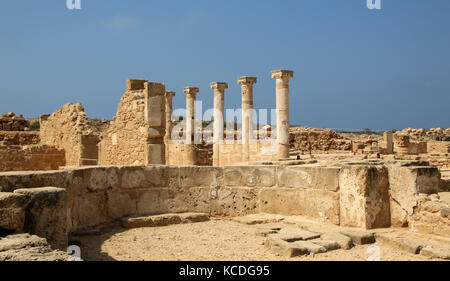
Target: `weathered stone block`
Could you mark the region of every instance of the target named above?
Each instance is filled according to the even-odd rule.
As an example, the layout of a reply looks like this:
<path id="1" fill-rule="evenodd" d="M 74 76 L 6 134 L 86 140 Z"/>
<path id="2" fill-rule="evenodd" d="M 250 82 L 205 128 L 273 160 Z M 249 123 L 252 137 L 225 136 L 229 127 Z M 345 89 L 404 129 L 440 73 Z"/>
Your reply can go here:
<path id="1" fill-rule="evenodd" d="M 54 248 L 63 250 L 67 249 L 69 227 L 67 221 L 69 215 L 68 212 L 66 200 L 66 193 L 65 189 L 53 187 L 44 187 L 42 188 L 20 189 L 13 191 L 16 193 L 26 195 L 28 202 L 26 212 L 25 229 L 32 234 L 35 234 L 48 240 L 48 241 Z"/>
<path id="2" fill-rule="evenodd" d="M 126 83 L 126 90 L 140 90 L 144 89 L 144 85 L 147 81 L 148 80 L 138 79 L 128 79 Z"/>
<path id="3" fill-rule="evenodd" d="M 118 174 L 119 168 L 115 167 L 97 167 L 93 168 L 88 168 L 83 170 L 83 174 L 84 184 L 89 192 L 94 192 L 104 190 L 110 190 L 119 188 L 119 178 Z"/>
<path id="4" fill-rule="evenodd" d="M 198 186 L 206 187 L 217 187 L 225 185 L 223 179 L 224 168 L 218 167 L 210 167 L 188 166 L 179 166 L 180 174 L 180 187 L 200 187 Z"/>
<path id="5" fill-rule="evenodd" d="M 440 185 L 440 174 L 438 168 L 427 166 L 410 166 L 400 162 L 394 162 L 388 165 L 389 177 L 389 190 L 391 198 L 391 220 L 393 226 L 406 226 L 408 222 L 408 217 L 413 215 L 414 210 L 418 205 L 419 200 L 418 193 L 425 193 L 429 194 L 438 192 Z"/>
<path id="6" fill-rule="evenodd" d="M 259 196 L 260 200 L 259 204 L 261 212 L 286 215 L 302 215 L 314 218 L 318 218 L 330 221 L 335 224 L 339 224 L 339 194 L 335 192 L 323 190 L 311 189 L 274 188 L 273 188 L 261 189 Z"/>
<path id="7" fill-rule="evenodd" d="M 370 232 L 352 229 L 343 229 L 339 231 L 342 235 L 344 235 L 348 237 L 352 240 L 353 244 L 360 245 L 375 243 L 375 237 L 373 232 Z"/>
<path id="8" fill-rule="evenodd" d="M 73 198 L 73 202 L 70 208 L 71 208 L 72 227 L 71 231 L 75 231 L 79 229 L 87 228 L 93 226 L 95 226 L 111 221 L 108 215 L 108 202 L 105 191 L 101 191 L 99 192 L 82 194 Z"/>
<path id="9" fill-rule="evenodd" d="M 211 188 L 211 200 L 210 202 L 211 214 L 215 215 L 230 216 L 240 216 L 257 213 L 259 208 L 258 207 L 258 189 L 250 188 L 238 187 L 234 188 L 228 187 L 220 188 L 217 189 Z"/>
<path id="10" fill-rule="evenodd" d="M 9 193 L 0 192 L 0 233 L 2 230 L 11 231 L 19 231 L 23 229 L 25 220 L 25 209 L 27 201 L 25 195 Z"/>
<path id="11" fill-rule="evenodd" d="M 128 167 L 124 167 L 120 168 L 121 187 L 124 189 L 137 189 L 160 188 L 168 187 L 179 188 L 179 168 L 170 166 L 149 166 L 141 167 L 143 166 L 135 167 L 132 166 Z"/>
<path id="12" fill-rule="evenodd" d="M 340 222 L 342 226 L 347 226 L 360 227 L 369 229 L 373 228 L 390 227 L 389 183 L 388 178 L 388 171 L 385 166 L 363 165 L 349 165 L 342 167 L 339 180 L 340 186 Z"/>
<path id="13" fill-rule="evenodd" d="M 122 191 L 115 190 L 111 191 L 108 191 L 107 196 L 108 211 L 108 215 L 111 219 L 115 219 L 123 216 L 135 214 L 137 213 L 137 191 L 133 190 L 127 191 Z"/>
<path id="14" fill-rule="evenodd" d="M 339 187 L 339 174 L 340 168 L 328 167 L 277 167 L 278 186 L 282 187 L 299 188 L 311 188 L 328 190 L 333 191 L 337 191 Z"/>
<path id="15" fill-rule="evenodd" d="M 260 187 L 270 187 L 275 185 L 275 173 L 276 167 L 267 167 L 245 166 L 241 167 L 224 167 L 224 182 L 225 186 L 237 186 Z"/>

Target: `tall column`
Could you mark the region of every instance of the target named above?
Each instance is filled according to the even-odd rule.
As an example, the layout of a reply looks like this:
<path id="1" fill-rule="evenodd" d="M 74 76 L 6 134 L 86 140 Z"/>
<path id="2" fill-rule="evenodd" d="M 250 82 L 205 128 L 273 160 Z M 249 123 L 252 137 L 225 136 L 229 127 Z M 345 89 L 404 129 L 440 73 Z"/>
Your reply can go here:
<path id="1" fill-rule="evenodd" d="M 244 161 L 249 161 L 249 152 L 250 136 L 253 136 L 252 127 L 253 129 L 253 86 L 257 81 L 256 77 L 243 76 L 239 78 L 237 82 L 241 85 L 242 103 L 242 122 L 241 135 L 243 147 L 243 153 Z"/>
<path id="2" fill-rule="evenodd" d="M 289 129 L 290 125 L 289 120 L 289 79 L 293 77 L 293 71 L 289 70 L 276 70 L 272 72 L 272 78 L 276 79 L 276 99 L 277 121 L 277 139 L 278 147 L 277 158 L 289 158 Z"/>
<path id="3" fill-rule="evenodd" d="M 165 83 L 148 82 L 144 82 L 145 100 L 145 107 L 146 113 L 145 117 L 148 124 L 148 135 L 147 144 L 145 152 L 146 158 L 145 164 L 165 164 L 165 150 L 164 137 L 166 128 L 165 127 Z"/>
<path id="4" fill-rule="evenodd" d="M 184 92 L 186 95 L 186 144 L 193 144 L 194 131 L 195 111 L 195 105 L 196 95 L 199 91 L 199 88 L 195 87 L 184 87 Z"/>
<path id="5" fill-rule="evenodd" d="M 223 142 L 224 120 L 224 95 L 225 91 L 228 87 L 228 84 L 224 82 L 212 82 L 210 85 L 211 89 L 214 89 L 214 113 L 213 136 L 213 166 L 220 166 L 219 155 L 219 147 Z"/>
<path id="6" fill-rule="evenodd" d="M 175 92 L 173 91 L 166 91 L 165 96 L 165 104 L 166 124 L 166 131 L 164 139 L 166 143 L 171 140 L 172 122 L 172 114 L 173 110 L 172 103 L 173 97 L 175 96 Z"/>
<path id="7" fill-rule="evenodd" d="M 392 154 L 394 153 L 393 134 L 392 132 L 387 132 L 387 131 L 383 133 L 384 142 L 386 143 L 386 154 Z"/>

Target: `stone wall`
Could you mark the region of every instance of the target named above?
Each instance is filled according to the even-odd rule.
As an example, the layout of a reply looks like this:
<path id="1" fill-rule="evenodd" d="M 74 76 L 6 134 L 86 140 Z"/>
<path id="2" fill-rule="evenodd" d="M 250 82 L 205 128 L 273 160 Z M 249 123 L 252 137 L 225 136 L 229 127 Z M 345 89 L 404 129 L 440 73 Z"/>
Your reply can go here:
<path id="1" fill-rule="evenodd" d="M 165 133 L 165 102 L 164 100 L 165 88 L 164 84 L 151 82 L 145 80 L 129 79 L 127 83 L 126 91 L 122 97 L 118 107 L 117 113 L 110 124 L 99 144 L 99 165 L 144 165 L 148 163 L 161 163 L 159 158 L 164 158 L 164 146 L 163 137 Z"/>
<path id="2" fill-rule="evenodd" d="M 9 171 L 47 170 L 57 170 L 60 166 L 64 166 L 66 163 L 64 150 L 58 149 L 57 148 L 45 145 L 39 145 L 19 146 L 13 145 L 11 146 L 0 146 L 0 172 Z"/>
<path id="3" fill-rule="evenodd" d="M 6 114 L 2 114 L 0 117 L 0 131 L 23 131 L 28 129 L 31 123 L 27 120 L 20 114 L 17 115 L 12 112 L 10 112 Z"/>
<path id="4" fill-rule="evenodd" d="M 40 134 L 39 132 L 27 131 L 29 132 L 21 131 L 0 131 L 0 144 L 7 145 L 21 145 L 19 146 L 30 145 L 39 144 L 40 142 Z"/>
<path id="5" fill-rule="evenodd" d="M 70 212 L 69 228 L 73 231 L 110 222 L 119 217 L 136 214 L 153 214 L 173 212 L 202 212 L 218 216 L 237 216 L 261 212 L 300 215 L 305 215 L 339 224 L 339 212 L 338 169 L 297 167 L 257 166 L 232 167 L 160 166 L 123 166 L 121 167 L 73 167 L 58 171 L 36 172 L 18 172 L 0 173 L 0 192 L 11 192 L 18 189 L 46 186 L 55 186 L 65 188 L 67 192 L 67 205 Z M 295 184 L 288 183 L 293 175 L 297 175 Z"/>
<path id="6" fill-rule="evenodd" d="M 199 145 L 195 145 L 179 144 L 170 142 L 166 142 L 166 164 L 171 165 L 178 165 L 182 166 L 185 165 L 208 166 L 212 166 L 212 156 L 213 152 L 212 145 L 205 144 Z"/>
<path id="7" fill-rule="evenodd" d="M 351 141 L 345 138 L 334 131 L 330 129 L 321 129 L 305 127 L 291 127 L 289 136 L 290 148 L 298 151 L 307 152 L 309 151 L 309 142 L 311 145 L 311 151 L 334 151 L 339 150 L 350 151 L 352 148 Z"/>
<path id="8" fill-rule="evenodd" d="M 54 249 L 66 250 L 68 242 L 68 227 L 67 220 L 69 216 L 69 210 L 67 207 L 66 192 L 63 188 L 47 187 L 42 188 L 35 188 L 17 189 L 12 192 L 0 192 L 0 237 L 6 234 L 27 232 L 33 234 L 46 238 Z"/>
<path id="9" fill-rule="evenodd" d="M 65 170 L 41 172 L 14 172 L 0 173 L 0 192 L 12 192 L 18 189 L 52 186 L 65 188 L 67 193 L 68 229 L 74 231 L 111 222 L 120 217 L 130 215 L 187 212 L 201 212 L 216 216 L 239 216 L 256 213 L 267 213 L 289 215 L 301 215 L 324 221 L 328 221 L 337 225 L 372 228 L 410 225 L 412 221 L 420 212 L 418 196 L 435 194 L 439 191 L 440 175 L 437 169 L 419 161 L 370 161 L 350 162 L 342 161 L 334 167 L 323 167 L 310 165 L 288 166 L 269 165 L 212 167 L 155 165 L 145 166 L 65 167 Z"/>
<path id="10" fill-rule="evenodd" d="M 450 142 L 436 141 L 429 141 L 427 144 L 427 152 L 433 154 L 446 154 L 450 153 Z"/>
<path id="11" fill-rule="evenodd" d="M 273 161 L 278 159 L 277 154 L 277 148 L 276 141 L 262 141 L 258 140 L 256 143 L 248 144 L 248 149 L 249 150 L 244 149 L 244 145 L 236 142 L 232 144 L 219 144 L 217 152 L 218 154 L 218 166 L 222 166 L 233 165 L 241 163 L 245 163 L 259 161 Z M 248 157 L 244 152 L 248 150 Z"/>
<path id="12" fill-rule="evenodd" d="M 89 119 L 84 111 L 84 109 L 80 103 L 68 103 L 49 116 L 46 120 L 42 119 L 40 126 L 40 131 L 41 143 L 56 147 L 56 148 L 65 150 L 66 165 L 73 166 L 79 165 L 81 154 L 82 145 L 81 144 L 81 136 L 94 134 L 95 130 L 90 125 Z"/>

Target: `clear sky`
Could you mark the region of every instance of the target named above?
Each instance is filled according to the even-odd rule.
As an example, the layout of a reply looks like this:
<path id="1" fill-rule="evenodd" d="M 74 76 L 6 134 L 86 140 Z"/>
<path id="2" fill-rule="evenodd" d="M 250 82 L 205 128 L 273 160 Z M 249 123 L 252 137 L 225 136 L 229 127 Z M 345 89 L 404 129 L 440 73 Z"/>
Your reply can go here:
<path id="1" fill-rule="evenodd" d="M 52 113 L 67 102 L 81 102 L 90 118 L 111 118 L 115 115 L 118 103 L 125 89 L 126 79 L 139 78 L 166 83 L 166 89 L 176 91 L 173 108 L 185 108 L 184 86 L 196 86 L 200 88 L 198 99 L 203 101 L 204 110 L 212 106 L 214 97 L 208 83 L 215 81 L 224 81 L 230 83 L 225 98 L 225 108 L 240 107 L 240 88 L 236 81 L 239 76 L 246 75 L 259 77 L 254 89 L 255 108 L 275 108 L 275 82 L 270 76 L 271 69 L 294 69 L 294 77 L 291 81 L 291 124 L 319 127 L 357 129 L 368 128 L 376 130 L 412 127 L 450 127 L 450 0 L 381 0 L 382 10 L 368 10 L 365 0 L 169 0 L 165 1 L 117 0 L 81 0 L 81 10 L 67 10 L 65 0 L 32 1 L 28 0 L 2 0 L 0 6 L 0 113 L 12 111 L 23 114 L 27 117 L 37 117 L 41 113 Z"/>

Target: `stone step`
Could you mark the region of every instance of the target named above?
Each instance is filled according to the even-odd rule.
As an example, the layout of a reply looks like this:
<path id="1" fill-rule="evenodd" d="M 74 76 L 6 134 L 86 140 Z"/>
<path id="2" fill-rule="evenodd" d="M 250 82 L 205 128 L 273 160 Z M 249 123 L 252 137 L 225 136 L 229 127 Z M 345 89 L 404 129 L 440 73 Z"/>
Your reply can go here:
<path id="1" fill-rule="evenodd" d="M 346 230 L 339 230 L 339 233 L 343 235 L 347 236 L 352 239 L 352 242 L 357 245 L 359 245 L 370 244 L 375 243 L 375 237 L 373 232 L 366 231 L 360 230 L 348 229 L 344 229 Z"/>
<path id="2" fill-rule="evenodd" d="M 280 238 L 275 235 L 269 235 L 267 239 L 265 240 L 264 245 L 277 254 L 286 257 L 292 257 L 313 254 L 326 253 L 324 252 L 335 250 L 340 248 L 339 244 L 335 241 L 318 239 L 308 240 L 307 241 L 301 240 L 296 241 L 292 242 L 288 242 Z"/>
<path id="3" fill-rule="evenodd" d="M 209 215 L 202 213 L 180 213 L 178 214 L 164 214 L 160 215 L 140 216 L 132 216 L 126 217 L 121 219 L 121 224 L 124 228 L 128 228 L 151 227 L 164 226 L 176 224 L 191 223 L 209 221 Z"/>
<path id="4" fill-rule="evenodd" d="M 450 259 L 450 244 L 433 240 L 424 239 L 412 236 L 404 237 L 394 234 L 376 234 L 376 240 L 398 248 L 401 250 L 414 254 L 418 254 L 432 258 L 446 259 Z"/>
<path id="5" fill-rule="evenodd" d="M 278 215 L 259 213 L 261 214 L 253 214 L 240 217 L 236 217 L 232 219 L 233 221 L 249 225 L 263 224 L 270 223 L 275 223 L 280 222 L 284 220 L 284 216 Z"/>
<path id="6" fill-rule="evenodd" d="M 320 237 L 320 235 L 321 234 L 312 232 L 298 228 L 282 228 L 276 235 L 276 237 L 283 240 L 288 242 L 292 242 L 302 240 L 304 241 L 307 240 L 315 239 Z"/>
<path id="7" fill-rule="evenodd" d="M 375 238 L 378 243 L 379 241 L 398 248 L 404 251 L 414 254 L 419 254 L 424 244 L 424 242 L 422 239 L 418 239 L 401 237 L 396 237 L 392 235 L 394 234 L 386 234 L 380 233 L 382 234 L 376 234 Z"/>

